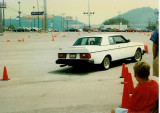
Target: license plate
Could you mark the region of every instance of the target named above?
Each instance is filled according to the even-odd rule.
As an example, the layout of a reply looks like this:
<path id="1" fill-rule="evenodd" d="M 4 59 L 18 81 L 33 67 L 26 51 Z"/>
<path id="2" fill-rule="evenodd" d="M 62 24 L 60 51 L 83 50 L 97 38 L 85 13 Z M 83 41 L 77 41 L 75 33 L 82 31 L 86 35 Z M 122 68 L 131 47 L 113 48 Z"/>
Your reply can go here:
<path id="1" fill-rule="evenodd" d="M 76 58 L 76 54 L 70 54 L 70 58 Z"/>

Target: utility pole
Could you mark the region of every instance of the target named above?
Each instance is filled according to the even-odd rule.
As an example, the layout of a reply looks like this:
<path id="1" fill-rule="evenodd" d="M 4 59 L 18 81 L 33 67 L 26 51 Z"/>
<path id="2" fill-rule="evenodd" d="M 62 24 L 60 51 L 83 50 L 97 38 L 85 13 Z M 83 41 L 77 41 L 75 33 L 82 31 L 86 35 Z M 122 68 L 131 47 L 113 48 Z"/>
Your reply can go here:
<path id="1" fill-rule="evenodd" d="M 47 23 L 47 9 L 46 0 L 44 0 L 44 28 L 45 34 L 48 30 Z"/>
<path id="2" fill-rule="evenodd" d="M 158 11 L 153 13 L 156 15 L 157 15 L 157 19 L 156 23 L 158 24 L 158 18 L 159 12 Z"/>
<path id="3" fill-rule="evenodd" d="M 65 26 L 65 19 L 63 15 L 63 31 L 65 31 L 64 24 Z M 62 14 L 65 15 L 65 13 Z"/>
<path id="4" fill-rule="evenodd" d="M 120 29 L 120 13 L 122 12 L 118 11 L 119 17 L 119 31 Z"/>
<path id="5" fill-rule="evenodd" d="M 62 30 L 62 13 L 61 15 L 61 32 Z"/>
<path id="6" fill-rule="evenodd" d="M 42 16 L 41 14 L 41 29 L 44 30 L 44 13 L 43 14 Z M 44 9 L 43 5 L 42 8 L 42 12 L 44 12 Z"/>
<path id="7" fill-rule="evenodd" d="M 30 20 L 31 26 L 31 30 L 32 28 L 32 17 Z"/>
<path id="8" fill-rule="evenodd" d="M 3 29 L 2 16 L 2 8 L 0 8 L 0 36 L 4 35 L 3 34 Z"/>
<path id="9" fill-rule="evenodd" d="M 3 10 L 3 30 L 5 30 L 5 16 L 4 7 Z M 3 0 L 3 4 L 4 4 L 4 0 Z"/>
<path id="10" fill-rule="evenodd" d="M 63 32 L 64 28 L 64 17 L 65 13 L 62 13 L 61 16 L 61 29 Z"/>
<path id="11" fill-rule="evenodd" d="M 88 12 L 84 12 L 83 14 L 88 14 L 88 16 L 89 28 L 88 32 L 90 32 L 90 26 L 91 28 L 90 23 L 90 18 L 91 14 L 94 14 L 94 12 L 90 12 L 90 4 L 89 0 L 88 1 Z"/>
<path id="12" fill-rule="evenodd" d="M 88 14 L 89 26 L 89 33 L 90 31 L 90 5 L 89 0 L 88 1 Z"/>
<path id="13" fill-rule="evenodd" d="M 10 27 L 12 23 L 11 22 L 11 15 L 10 18 Z"/>
<path id="14" fill-rule="evenodd" d="M 33 16 L 34 18 L 34 28 L 35 26 L 35 16 Z M 33 5 L 33 12 L 35 12 L 34 8 L 35 8 Z"/>
<path id="15" fill-rule="evenodd" d="M 52 32 L 54 28 L 54 16 L 53 14 L 52 23 Z"/>
<path id="16" fill-rule="evenodd" d="M 37 1 L 37 7 L 39 13 L 39 5 L 38 0 Z M 39 30 L 39 14 L 38 16 L 38 32 Z"/>
<path id="17" fill-rule="evenodd" d="M 19 12 L 18 10 L 19 16 L 19 29 L 21 26 L 21 20 L 20 16 L 21 16 L 20 6 L 20 2 L 18 2 L 19 6 Z"/>
<path id="18" fill-rule="evenodd" d="M 75 25 L 77 29 L 77 16 L 75 19 Z"/>

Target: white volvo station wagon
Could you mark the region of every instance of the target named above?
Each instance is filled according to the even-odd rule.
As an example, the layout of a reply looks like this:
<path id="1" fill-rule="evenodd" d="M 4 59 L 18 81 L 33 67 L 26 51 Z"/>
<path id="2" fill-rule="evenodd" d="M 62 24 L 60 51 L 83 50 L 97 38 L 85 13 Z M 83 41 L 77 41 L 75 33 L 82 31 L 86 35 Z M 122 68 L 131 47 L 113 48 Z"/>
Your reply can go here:
<path id="1" fill-rule="evenodd" d="M 112 62 L 115 61 L 123 59 L 131 59 L 134 61 L 139 61 L 142 59 L 142 55 L 145 53 L 144 44 L 139 42 L 130 42 L 130 40 L 126 39 L 120 34 L 102 34 L 104 35 L 100 35 L 86 36 L 78 38 L 77 40 L 72 47 L 68 48 L 60 48 L 58 54 L 58 59 L 56 60 L 56 64 L 62 64 L 61 67 L 68 65 L 71 66 L 75 67 L 78 66 L 85 66 L 88 64 L 99 64 L 105 69 L 109 69 Z"/>

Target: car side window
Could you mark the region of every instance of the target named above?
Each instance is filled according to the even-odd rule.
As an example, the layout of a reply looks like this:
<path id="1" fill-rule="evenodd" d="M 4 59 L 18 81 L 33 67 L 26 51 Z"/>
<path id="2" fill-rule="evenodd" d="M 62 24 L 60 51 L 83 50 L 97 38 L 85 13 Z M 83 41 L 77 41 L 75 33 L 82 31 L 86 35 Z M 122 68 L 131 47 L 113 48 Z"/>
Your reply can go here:
<path id="1" fill-rule="evenodd" d="M 109 38 L 109 42 L 111 45 L 115 44 L 115 42 L 113 38 L 114 37 L 109 37 L 108 40 Z"/>
<path id="2" fill-rule="evenodd" d="M 86 45 L 87 44 L 87 40 L 89 39 L 85 38 L 84 38 L 81 43 L 81 45 Z"/>
<path id="3" fill-rule="evenodd" d="M 116 44 L 122 43 L 126 43 L 126 41 L 123 37 L 119 36 L 114 36 L 113 38 Z"/>

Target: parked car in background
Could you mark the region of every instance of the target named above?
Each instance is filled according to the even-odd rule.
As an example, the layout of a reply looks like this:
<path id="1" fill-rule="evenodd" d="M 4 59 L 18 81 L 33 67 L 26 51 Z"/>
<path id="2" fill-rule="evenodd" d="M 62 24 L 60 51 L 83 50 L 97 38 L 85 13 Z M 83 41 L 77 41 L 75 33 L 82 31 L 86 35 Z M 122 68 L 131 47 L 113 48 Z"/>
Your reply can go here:
<path id="1" fill-rule="evenodd" d="M 89 27 L 84 27 L 83 30 L 85 32 L 93 31 L 93 29 L 91 27 L 89 30 Z"/>
<path id="2" fill-rule="evenodd" d="M 104 29 L 102 29 L 101 32 L 114 32 L 114 29 L 108 28 Z"/>
<path id="3" fill-rule="evenodd" d="M 74 32 L 78 32 L 79 30 L 75 28 L 70 28 L 72 29 L 68 29 L 67 31 Z"/>
<path id="4" fill-rule="evenodd" d="M 129 32 L 136 32 L 138 30 L 134 28 L 129 28 L 124 31 Z"/>
<path id="5" fill-rule="evenodd" d="M 18 32 L 29 32 L 29 30 L 25 28 L 17 28 L 19 29 L 14 29 L 11 31 Z"/>
<path id="6" fill-rule="evenodd" d="M 112 30 L 115 32 L 121 32 L 121 30 L 120 29 L 116 29 L 116 28 Z"/>
<path id="7" fill-rule="evenodd" d="M 103 69 L 109 69 L 113 61 L 116 61 L 122 59 L 131 59 L 134 61 L 140 61 L 142 58 L 142 56 L 145 52 L 144 48 L 144 44 L 139 42 L 130 42 L 130 40 L 126 39 L 123 35 L 119 34 L 105 34 L 101 35 L 85 36 L 79 38 L 73 45 L 72 47 L 68 48 L 60 48 L 57 55 L 58 55 L 58 59 L 56 60 L 56 64 L 61 64 L 61 67 L 67 65 L 75 67 L 81 66 L 85 66 L 88 64 L 97 64 L 101 65 Z"/>
<path id="8" fill-rule="evenodd" d="M 30 31 L 36 31 L 36 29 L 32 28 L 31 27 Z"/>
<path id="9" fill-rule="evenodd" d="M 121 29 L 121 32 L 126 32 L 126 29 Z"/>
<path id="10" fill-rule="evenodd" d="M 140 30 L 142 31 L 140 32 L 151 32 L 153 31 L 145 28 Z"/>
<path id="11" fill-rule="evenodd" d="M 53 29 L 48 32 L 59 32 L 59 30 L 55 29 Z"/>
<path id="12" fill-rule="evenodd" d="M 92 28 L 93 32 L 98 32 L 99 31 L 98 28 Z"/>

